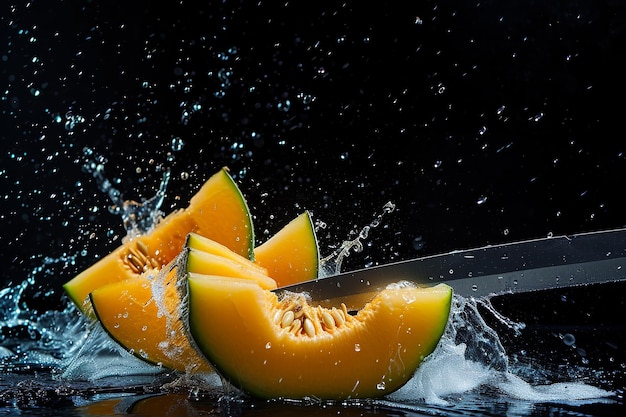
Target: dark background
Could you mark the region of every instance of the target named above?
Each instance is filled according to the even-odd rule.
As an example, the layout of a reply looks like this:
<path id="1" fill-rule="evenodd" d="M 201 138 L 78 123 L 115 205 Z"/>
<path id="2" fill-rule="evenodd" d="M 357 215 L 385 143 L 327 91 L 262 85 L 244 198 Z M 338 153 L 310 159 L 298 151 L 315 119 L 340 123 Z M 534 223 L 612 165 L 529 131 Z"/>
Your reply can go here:
<path id="1" fill-rule="evenodd" d="M 183 206 L 209 175 L 228 165 L 252 209 L 259 243 L 306 208 L 328 226 L 318 232 L 323 256 L 377 217 L 388 200 L 397 206 L 371 233 L 363 252 L 349 257 L 344 269 L 501 242 L 622 227 L 625 222 L 626 146 L 623 127 L 626 86 L 626 3 L 619 1 L 439 1 L 409 2 L 207 2 L 201 6 L 195 2 L 17 1 L 0 5 L 0 141 L 0 243 L 5 287 L 33 279 L 22 299 L 27 307 L 42 310 L 65 305 L 60 285 L 118 244 L 125 233 L 119 216 L 106 210 L 111 202 L 92 175 L 81 168 L 86 161 L 104 162 L 105 175 L 126 198 L 139 201 L 153 196 L 165 169 L 172 172 L 163 211 Z M 540 305 L 558 322 L 576 323 L 592 328 L 623 325 L 622 285 L 601 290 L 553 294 L 540 300 L 519 298 L 509 301 L 512 313 L 532 322 Z M 181 151 L 172 147 L 173 137 L 184 141 Z"/>

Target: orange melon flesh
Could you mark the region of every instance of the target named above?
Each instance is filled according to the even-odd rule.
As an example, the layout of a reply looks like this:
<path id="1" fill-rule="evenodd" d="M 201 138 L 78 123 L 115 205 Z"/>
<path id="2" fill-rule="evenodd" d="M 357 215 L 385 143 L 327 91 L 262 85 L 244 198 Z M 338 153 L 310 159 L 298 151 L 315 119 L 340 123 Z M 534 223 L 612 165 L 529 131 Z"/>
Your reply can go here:
<path id="1" fill-rule="evenodd" d="M 190 344 L 183 326 L 178 317 L 178 310 L 180 303 L 180 296 L 176 287 L 176 270 L 172 269 L 165 277 L 154 276 L 149 273 L 130 279 L 109 284 L 97 289 L 89 295 L 96 317 L 112 338 L 140 359 L 172 369 L 193 372 L 211 372 L 211 367 Z M 153 297 L 153 285 L 162 292 L 159 297 Z"/>
<path id="2" fill-rule="evenodd" d="M 185 248 L 188 248 L 207 253 L 220 256 L 237 262 L 251 268 L 256 269 L 264 275 L 269 275 L 267 269 L 250 260 L 249 258 L 244 257 L 233 251 L 226 246 L 221 244 L 216 241 L 193 232 L 187 236 Z"/>
<path id="3" fill-rule="evenodd" d="M 152 291 L 155 285 L 164 286 L 154 276 L 158 274 L 158 268 L 151 272 L 147 272 L 138 277 L 107 285 L 93 291 L 90 297 L 91 304 L 98 320 L 111 337 L 127 350 L 144 360 L 176 370 L 206 371 L 205 365 L 199 365 L 196 356 L 188 342 L 179 334 L 182 328 L 179 317 L 180 293 L 173 290 L 177 284 L 173 277 L 167 277 L 170 281 L 163 292 L 157 297 L 153 297 Z M 264 289 L 277 289 L 277 282 L 269 276 L 266 269 L 213 240 L 193 232 L 186 237 L 185 249 L 177 256 L 177 266 L 194 277 L 198 274 L 213 275 L 246 279 L 254 281 Z M 284 233 L 280 230 L 274 239 L 275 242 L 291 238 L 292 232 Z M 310 258 L 317 258 L 317 245 L 307 247 L 315 251 Z M 167 336 L 172 325 L 176 329 L 171 340 Z M 289 262 L 287 258 L 281 257 L 274 263 Z M 180 356 L 172 357 L 173 352 L 179 352 Z M 123 324 L 118 318 L 125 317 Z M 143 327 L 150 322 L 149 329 Z M 160 299 L 161 307 L 155 301 Z M 273 254 L 268 251 L 265 255 Z M 309 279 L 308 275 L 303 279 Z"/>
<path id="4" fill-rule="evenodd" d="M 247 260 L 237 262 L 237 256 L 229 258 L 189 249 L 182 254 L 169 272 L 161 271 L 147 272 L 138 277 L 106 285 L 95 290 L 89 296 L 95 315 L 107 333 L 123 347 L 143 360 L 175 370 L 191 372 L 206 372 L 210 370 L 209 365 L 201 359 L 189 343 L 180 315 L 181 296 L 180 281 L 185 279 L 187 275 L 196 276 L 203 274 L 218 274 L 252 281 L 267 289 L 276 289 L 276 282 L 260 272 L 257 265 L 249 266 Z M 185 272 L 178 272 L 179 267 Z"/>
<path id="5" fill-rule="evenodd" d="M 434 350 L 446 326 L 451 306 L 452 288 L 443 284 L 428 288 L 418 288 L 411 285 L 391 286 L 377 294 L 371 302 L 348 320 L 351 324 L 338 324 L 332 331 L 316 329 L 313 337 L 301 332 L 294 333 L 282 328 L 275 308 L 279 302 L 276 295 L 248 281 L 215 277 L 192 277 L 188 278 L 188 320 L 190 332 L 197 346 L 220 374 L 232 384 L 254 396 L 262 398 L 299 398 L 339 399 L 380 397 L 389 394 L 407 382 L 424 358 Z"/>
<path id="6" fill-rule="evenodd" d="M 186 257 L 186 268 L 187 272 L 194 273 L 216 275 L 228 277 L 237 277 L 244 278 L 256 281 L 263 289 L 273 289 L 277 288 L 277 284 L 275 280 L 270 277 L 265 273 L 256 265 L 251 266 L 235 260 L 194 249 L 188 248 L 184 254 Z"/>
<path id="7" fill-rule="evenodd" d="M 266 268 L 270 276 L 275 279 L 279 287 L 285 286 L 317 278 L 319 271 L 319 248 L 309 212 L 304 212 L 290 222 L 268 240 L 254 249 L 254 258 L 256 263 Z"/>
<path id="8" fill-rule="evenodd" d="M 177 256 L 184 246 L 189 232 L 195 232 L 218 242 L 240 255 L 247 257 L 253 256 L 254 236 L 252 221 L 247 204 L 240 191 L 225 167 L 206 182 L 190 201 L 187 208 L 172 213 L 160 221 L 151 232 L 131 239 L 65 284 L 63 287 L 74 303 L 85 312 L 90 308 L 85 302 L 90 292 L 104 285 L 137 277 L 146 269 L 160 268 L 167 264 Z"/>

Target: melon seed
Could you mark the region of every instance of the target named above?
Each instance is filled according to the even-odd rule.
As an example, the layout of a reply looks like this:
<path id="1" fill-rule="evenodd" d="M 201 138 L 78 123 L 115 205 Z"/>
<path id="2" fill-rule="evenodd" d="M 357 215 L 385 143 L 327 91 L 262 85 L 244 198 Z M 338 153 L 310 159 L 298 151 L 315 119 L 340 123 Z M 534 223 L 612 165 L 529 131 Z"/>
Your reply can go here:
<path id="1" fill-rule="evenodd" d="M 273 319 L 273 323 L 276 324 L 282 323 L 281 322 L 281 320 L 283 315 L 283 311 L 279 309 L 275 312 Z"/>
<path id="2" fill-rule="evenodd" d="M 134 272 L 138 273 L 142 273 L 145 265 L 140 262 L 140 260 L 131 253 L 129 253 L 125 259 L 128 262 L 126 262 L 131 268 Z"/>
<path id="3" fill-rule="evenodd" d="M 143 242 L 139 240 L 136 241 L 136 246 L 140 253 L 144 255 L 147 259 L 149 257 L 149 253 L 147 245 Z"/>
<path id="4" fill-rule="evenodd" d="M 301 326 L 302 324 L 300 319 L 295 319 L 292 324 L 289 330 L 291 333 L 296 334 L 301 328 Z"/>
<path id="5" fill-rule="evenodd" d="M 335 321 L 331 314 L 327 311 L 322 312 L 322 320 L 326 327 L 332 330 L 333 329 L 335 328 Z"/>
<path id="6" fill-rule="evenodd" d="M 294 313 L 294 317 L 297 319 L 299 319 L 303 317 L 304 313 L 304 311 L 301 305 L 297 305 L 294 309 L 293 311 Z"/>
<path id="7" fill-rule="evenodd" d="M 312 320 L 305 318 L 303 322 L 303 327 L 306 334 L 310 337 L 314 337 L 315 335 L 315 327 Z"/>
<path id="8" fill-rule="evenodd" d="M 286 328 L 290 326 L 291 326 L 294 321 L 295 317 L 294 312 L 291 310 L 284 312 L 280 325 L 281 323 L 281 328 Z"/>

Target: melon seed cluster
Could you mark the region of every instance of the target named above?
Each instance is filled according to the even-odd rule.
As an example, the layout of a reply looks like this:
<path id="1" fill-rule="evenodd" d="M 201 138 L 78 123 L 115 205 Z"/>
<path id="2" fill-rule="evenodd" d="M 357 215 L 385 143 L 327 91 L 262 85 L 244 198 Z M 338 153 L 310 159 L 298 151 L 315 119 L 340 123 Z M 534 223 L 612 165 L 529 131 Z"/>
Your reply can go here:
<path id="1" fill-rule="evenodd" d="M 136 240 L 136 245 L 128 245 L 123 256 L 123 263 L 135 273 L 140 274 L 152 268 L 153 269 L 160 268 L 159 262 L 152 256 L 150 254 L 147 245 L 140 240 Z"/>
<path id="2" fill-rule="evenodd" d="M 273 322 L 283 330 L 296 336 L 301 335 L 305 335 L 309 337 L 314 337 L 325 332 L 331 333 L 356 319 L 348 313 L 346 305 L 342 302 L 340 310 L 334 306 L 331 310 L 320 306 L 314 307 L 309 304 L 305 296 L 301 294 L 290 294 L 284 297 L 277 306 L 273 318 Z"/>

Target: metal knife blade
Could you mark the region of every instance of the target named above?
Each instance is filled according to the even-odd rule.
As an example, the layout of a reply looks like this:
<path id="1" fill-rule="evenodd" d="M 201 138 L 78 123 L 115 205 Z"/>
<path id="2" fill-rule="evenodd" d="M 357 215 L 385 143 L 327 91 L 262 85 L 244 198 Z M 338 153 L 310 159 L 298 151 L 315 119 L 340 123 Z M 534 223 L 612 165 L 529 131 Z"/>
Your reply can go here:
<path id="1" fill-rule="evenodd" d="M 377 292 L 391 283 L 406 280 L 422 285 L 449 284 L 455 293 L 467 297 L 479 297 L 495 294 L 516 293 L 626 280 L 626 228 L 612 230 L 584 233 L 568 236 L 557 236 L 456 251 L 347 272 L 280 288 L 274 291 L 307 292 L 312 300 L 322 305 L 334 305 L 340 301 L 346 303 L 349 309 L 359 309 Z"/>

